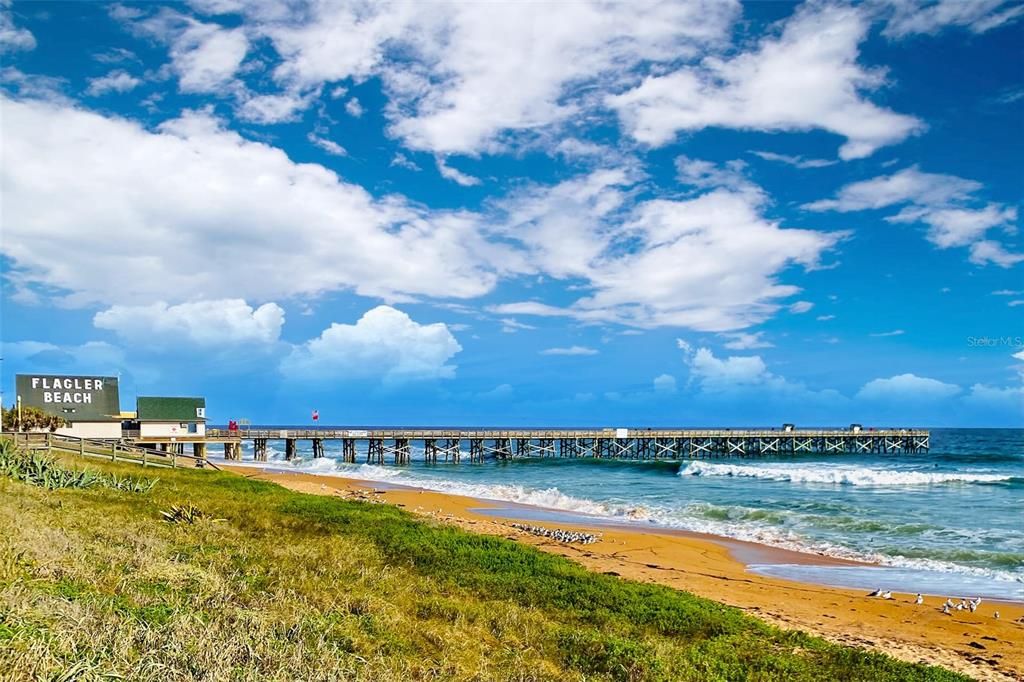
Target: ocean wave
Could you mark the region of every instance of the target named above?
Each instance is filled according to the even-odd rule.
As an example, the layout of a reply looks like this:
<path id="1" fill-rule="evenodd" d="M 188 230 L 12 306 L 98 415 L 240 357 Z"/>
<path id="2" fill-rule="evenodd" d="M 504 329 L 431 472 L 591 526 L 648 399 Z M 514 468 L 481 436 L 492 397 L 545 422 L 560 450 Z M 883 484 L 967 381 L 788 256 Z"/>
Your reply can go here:
<path id="1" fill-rule="evenodd" d="M 405 486 L 480 499 L 501 501 L 602 519 L 606 522 L 649 525 L 703 533 L 795 551 L 902 568 L 965 574 L 1003 582 L 1024 583 L 1024 573 L 1016 569 L 1012 561 L 995 561 L 1000 568 L 964 564 L 985 562 L 987 553 L 982 551 L 972 556 L 943 555 L 941 549 L 914 556 L 903 547 L 890 547 L 882 551 L 861 551 L 825 540 L 811 540 L 795 529 L 789 521 L 813 522 L 813 518 L 798 513 L 799 519 L 789 519 L 791 512 L 778 512 L 745 507 L 722 507 L 696 501 L 681 507 L 647 506 L 622 500 L 597 501 L 567 494 L 556 487 L 536 488 L 513 484 L 473 483 L 425 476 L 417 472 L 389 466 L 344 463 L 330 458 L 310 459 L 290 462 L 274 461 L 267 463 L 246 461 L 229 464 L 348 478 Z M 839 523 L 860 524 L 856 519 L 843 519 Z M 733 465 L 709 465 L 723 467 Z M 871 530 L 866 528 L 848 530 Z"/>
<path id="2" fill-rule="evenodd" d="M 698 461 L 690 463 L 679 472 L 679 476 L 717 476 L 744 477 L 800 483 L 837 484 L 859 486 L 929 485 L 951 483 L 997 483 L 1016 481 L 1014 477 L 1006 475 L 963 472 L 951 472 L 947 473 L 874 469 L 855 467 L 834 467 L 824 466 L 812 468 L 804 467 L 719 464 Z"/>

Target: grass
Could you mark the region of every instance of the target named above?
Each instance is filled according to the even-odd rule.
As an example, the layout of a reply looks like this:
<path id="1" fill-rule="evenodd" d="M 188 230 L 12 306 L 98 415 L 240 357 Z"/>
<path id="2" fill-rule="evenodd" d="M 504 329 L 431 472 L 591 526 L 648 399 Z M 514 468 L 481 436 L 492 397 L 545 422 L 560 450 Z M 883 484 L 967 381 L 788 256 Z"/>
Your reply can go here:
<path id="1" fill-rule="evenodd" d="M 834 645 L 800 633 L 778 630 L 729 607 L 679 591 L 589 572 L 565 559 L 502 539 L 480 536 L 416 518 L 394 507 L 305 495 L 226 473 L 162 470 L 159 484 L 140 494 L 103 486 L 50 490 L 0 475 L 0 666 L 0 678 L 54 680 L 516 680 L 700 680 L 964 680 L 942 669 L 899 662 L 886 656 Z M 174 508 L 198 511 L 191 523 L 169 523 L 161 513 Z M 103 476 L 126 476 L 129 465 L 101 464 Z"/>

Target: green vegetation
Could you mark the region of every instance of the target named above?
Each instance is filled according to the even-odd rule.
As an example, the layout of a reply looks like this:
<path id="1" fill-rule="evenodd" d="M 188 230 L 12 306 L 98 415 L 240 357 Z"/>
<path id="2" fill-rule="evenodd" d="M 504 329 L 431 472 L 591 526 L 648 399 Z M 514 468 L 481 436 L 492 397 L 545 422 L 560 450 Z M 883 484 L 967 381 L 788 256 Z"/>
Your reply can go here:
<path id="1" fill-rule="evenodd" d="M 394 507 L 305 495 L 234 475 L 203 470 L 161 471 L 161 483 L 140 496 L 101 486 L 48 490 L 0 476 L 0 668 L 17 679 L 248 680 L 797 680 L 963 680 L 943 669 L 902 663 L 885 656 L 837 646 L 803 634 L 778 630 L 731 608 L 678 591 L 589 572 L 567 560 L 504 539 L 475 535 L 414 517 Z M 103 464 L 104 474 L 125 475 L 128 465 Z M 167 523 L 164 510 L 183 522 Z"/>
<path id="2" fill-rule="evenodd" d="M 141 493 L 149 492 L 156 484 L 157 480 L 140 478 L 114 473 L 102 473 L 92 469 L 71 468 L 64 466 L 51 456 L 22 450 L 15 447 L 11 440 L 0 440 L 0 475 L 47 489 L 105 487 L 126 492 Z"/>
<path id="3" fill-rule="evenodd" d="M 3 429 L 9 431 L 28 431 L 43 430 L 54 431 L 67 425 L 66 420 L 62 417 L 44 412 L 41 408 L 23 406 L 20 411 L 20 420 L 18 409 L 14 406 L 8 409 L 0 406 L 0 418 L 2 422 Z"/>

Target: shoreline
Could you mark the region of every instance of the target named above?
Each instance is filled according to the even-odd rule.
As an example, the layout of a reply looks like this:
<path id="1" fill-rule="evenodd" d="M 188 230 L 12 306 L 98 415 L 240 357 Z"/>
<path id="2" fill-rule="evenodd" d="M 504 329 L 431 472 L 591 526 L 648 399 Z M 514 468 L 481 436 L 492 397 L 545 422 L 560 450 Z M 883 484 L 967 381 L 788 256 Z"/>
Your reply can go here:
<path id="1" fill-rule="evenodd" d="M 865 591 L 764 575 L 750 569 L 760 563 L 839 567 L 850 566 L 875 567 L 871 564 L 806 553 L 685 530 L 595 522 L 575 517 L 572 522 L 537 519 L 535 513 L 516 518 L 516 509 L 545 512 L 543 508 L 480 499 L 381 482 L 218 462 L 219 467 L 240 475 L 276 483 L 301 492 L 398 505 L 412 513 L 474 532 L 502 536 L 575 560 L 589 569 L 643 582 L 655 582 L 735 606 L 776 626 L 803 630 L 836 642 L 882 651 L 902 660 L 938 664 L 982 680 L 1024 680 L 1024 623 L 1012 622 L 1024 617 L 1023 603 L 985 600 L 975 613 L 957 612 L 945 616 L 939 608 L 944 599 L 929 597 L 921 607 L 913 604 L 914 595 L 901 593 L 888 600 L 866 598 Z M 601 533 L 600 541 L 587 545 L 568 545 L 512 528 L 515 521 L 542 527 Z"/>

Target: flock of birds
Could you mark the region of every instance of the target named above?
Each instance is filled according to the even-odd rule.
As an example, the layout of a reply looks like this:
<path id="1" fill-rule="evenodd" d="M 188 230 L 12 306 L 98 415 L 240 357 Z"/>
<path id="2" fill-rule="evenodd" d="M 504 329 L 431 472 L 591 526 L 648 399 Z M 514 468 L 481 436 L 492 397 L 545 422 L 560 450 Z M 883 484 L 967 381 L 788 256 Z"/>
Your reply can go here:
<path id="1" fill-rule="evenodd" d="M 959 603 L 948 597 L 941 607 L 941 612 L 945 614 L 950 614 L 954 611 L 964 611 L 975 612 L 982 602 L 982 597 L 977 597 L 970 600 L 961 598 Z M 866 596 L 884 599 L 893 599 L 891 591 L 878 588 Z M 925 602 L 922 594 L 918 593 L 914 601 L 915 605 L 921 605 Z M 996 620 L 1000 618 L 999 611 L 995 611 L 993 616 Z"/>
<path id="2" fill-rule="evenodd" d="M 587 545 L 597 542 L 601 536 L 597 534 L 559 529 L 551 529 L 523 524 L 513 523 L 511 527 L 539 536 L 549 538 L 561 542 Z"/>

